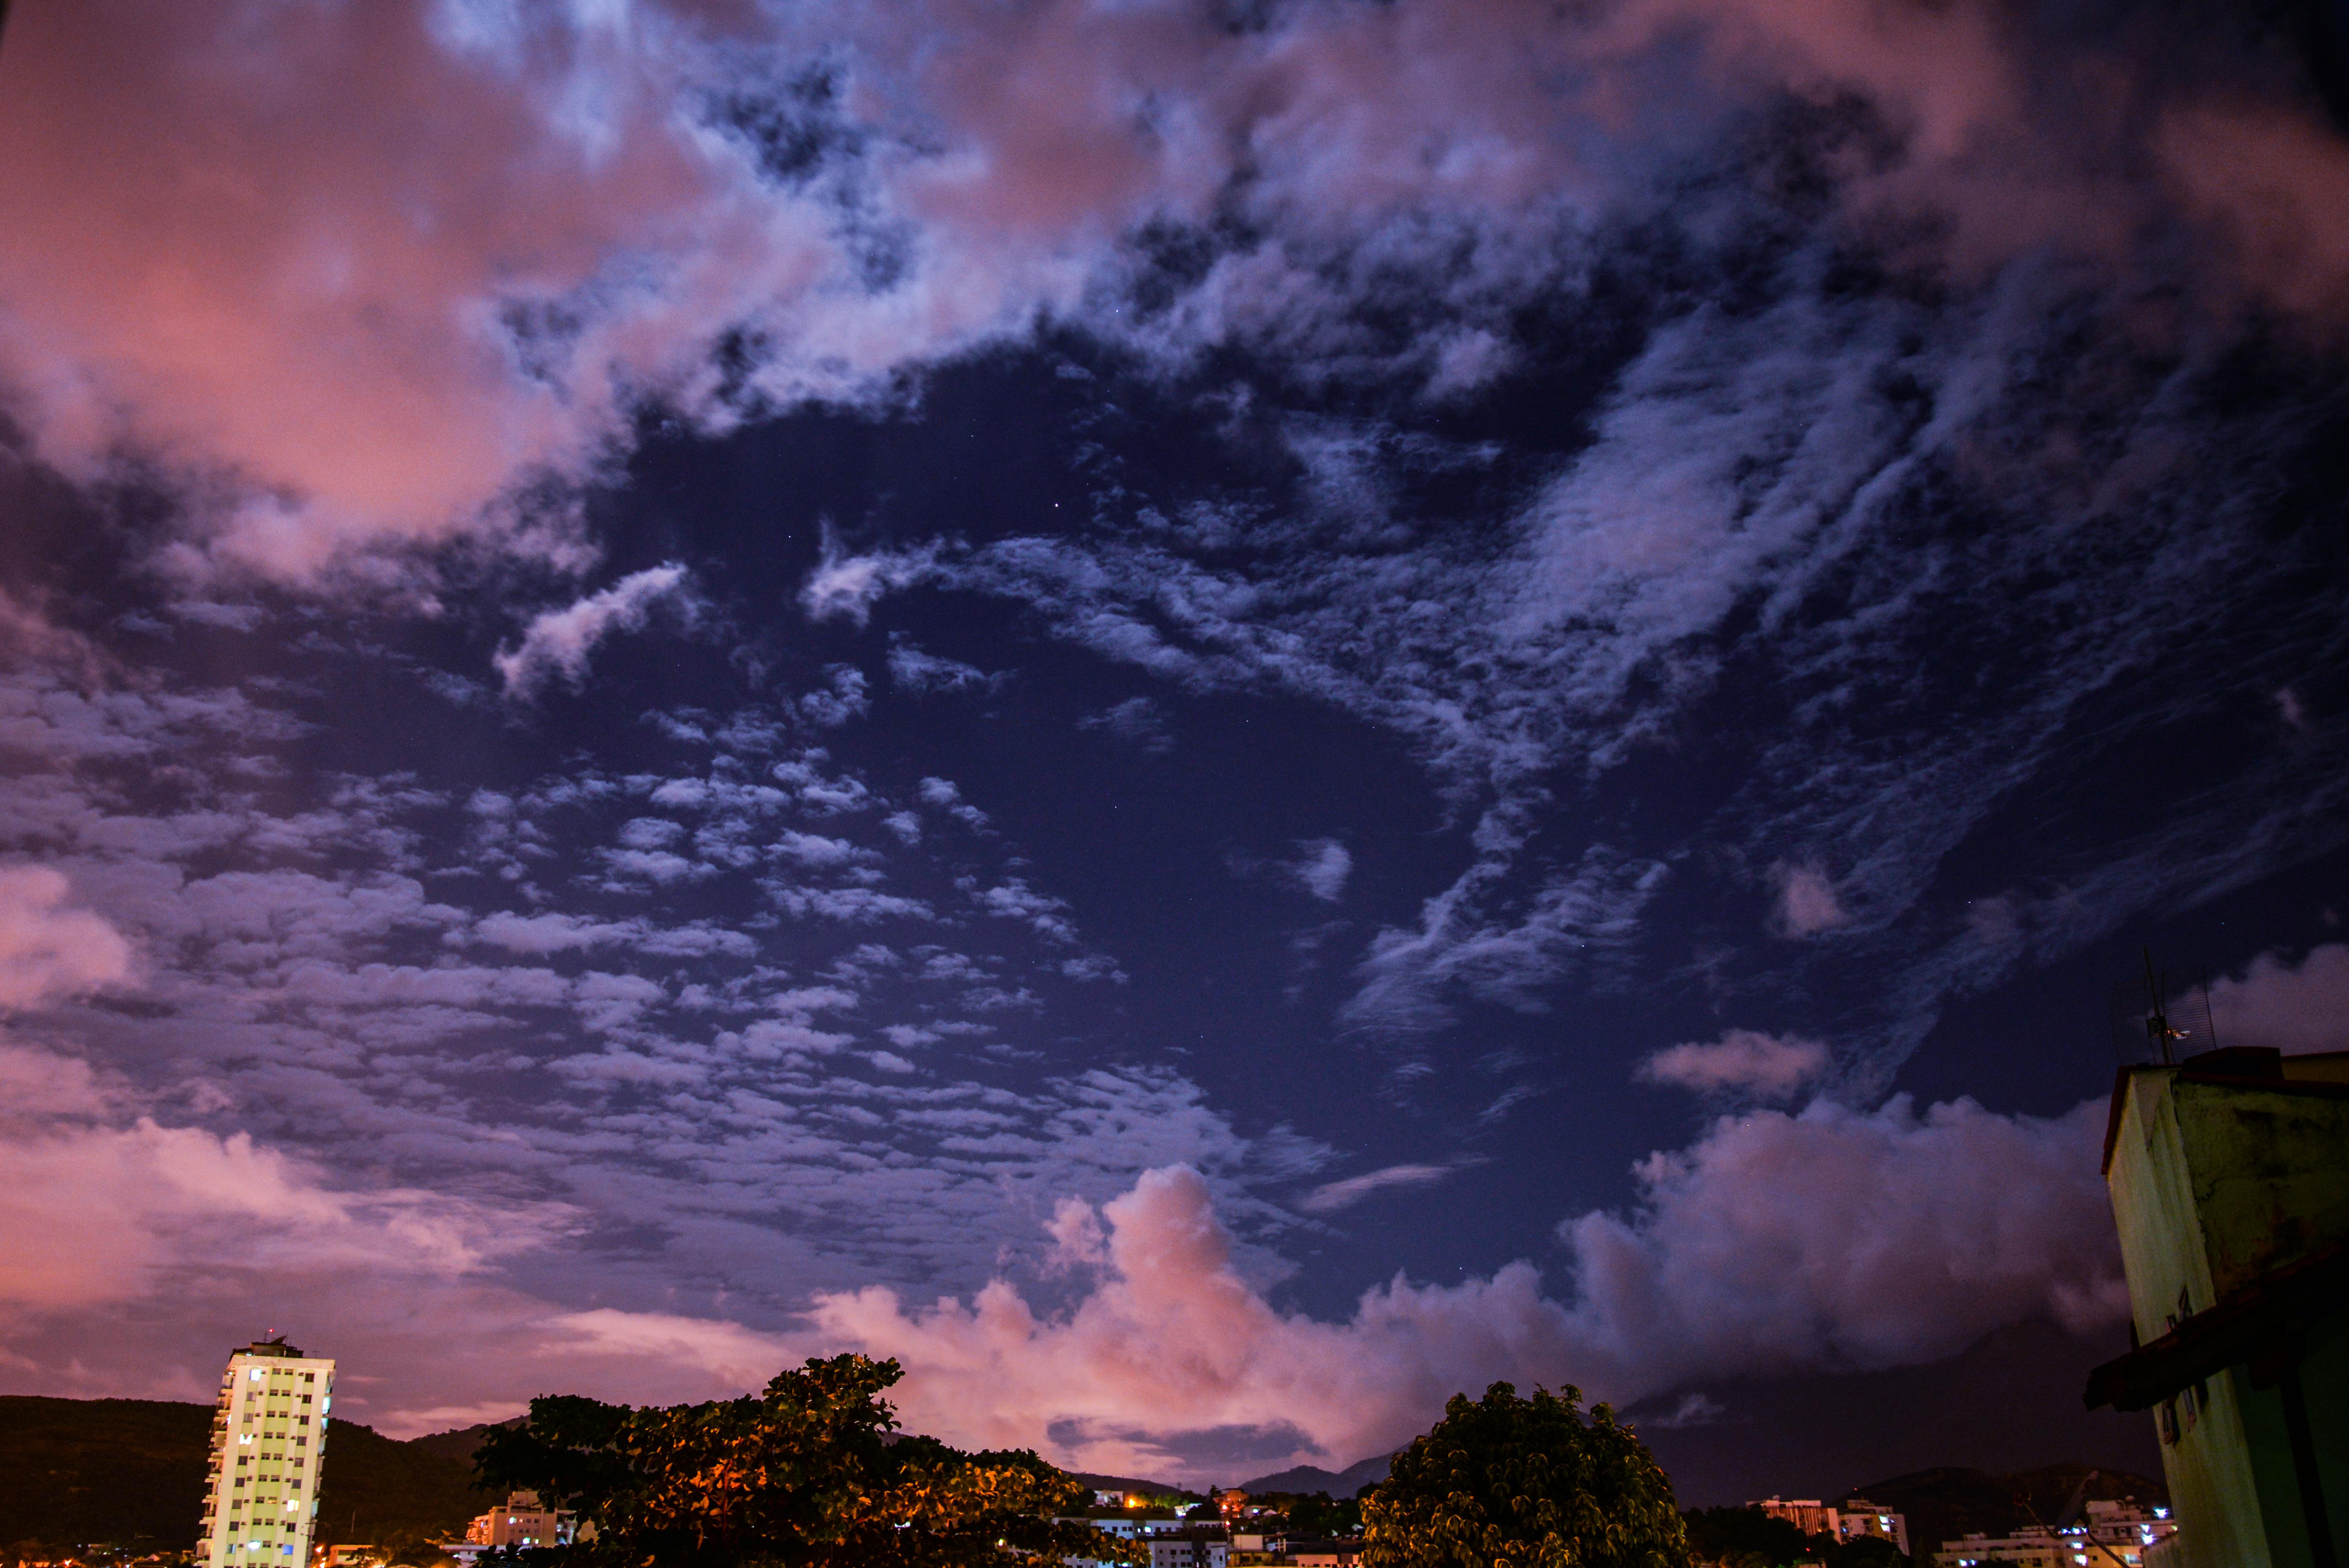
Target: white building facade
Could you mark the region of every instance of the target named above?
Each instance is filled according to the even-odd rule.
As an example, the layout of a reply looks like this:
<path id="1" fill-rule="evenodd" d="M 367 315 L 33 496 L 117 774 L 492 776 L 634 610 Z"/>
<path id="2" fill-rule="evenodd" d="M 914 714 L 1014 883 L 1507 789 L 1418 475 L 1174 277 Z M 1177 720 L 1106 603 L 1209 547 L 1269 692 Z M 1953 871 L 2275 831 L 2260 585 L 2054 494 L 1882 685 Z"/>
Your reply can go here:
<path id="1" fill-rule="evenodd" d="M 1746 1505 L 1790 1523 L 1806 1535 L 1827 1535 L 1841 1543 L 1869 1536 L 1889 1541 L 1904 1556 L 1909 1553 L 1906 1516 L 1861 1498 L 1849 1498 L 1839 1505 L 1829 1505 L 1818 1500 L 1785 1500 L 1775 1496 L 1749 1501 Z"/>
<path id="2" fill-rule="evenodd" d="M 546 1507 L 534 1491 L 516 1491 L 510 1493 L 507 1501 L 475 1518 L 468 1527 L 466 1542 L 485 1547 L 543 1547 L 570 1543 L 574 1538 L 574 1515 L 569 1511 Z"/>
<path id="3" fill-rule="evenodd" d="M 211 1477 L 202 1520 L 203 1538 L 199 1550 L 206 1568 L 259 1568 L 265 1563 L 306 1568 L 317 1512 L 317 1500 L 336 1362 L 329 1358 L 305 1357 L 281 1339 L 255 1343 L 233 1354 L 222 1379 L 212 1426 Z"/>
<path id="4" fill-rule="evenodd" d="M 1991 1565 L 2015 1565 L 2019 1568 L 2158 1568 L 2162 1547 L 2175 1536 L 2178 1527 L 2166 1508 L 2148 1511 L 2128 1502 L 2090 1501 L 2081 1522 L 2060 1529 L 2044 1527 L 2020 1530 L 2003 1538 L 1971 1533 L 1945 1545 L 1934 1554 L 1935 1568 L 1987 1568 Z"/>

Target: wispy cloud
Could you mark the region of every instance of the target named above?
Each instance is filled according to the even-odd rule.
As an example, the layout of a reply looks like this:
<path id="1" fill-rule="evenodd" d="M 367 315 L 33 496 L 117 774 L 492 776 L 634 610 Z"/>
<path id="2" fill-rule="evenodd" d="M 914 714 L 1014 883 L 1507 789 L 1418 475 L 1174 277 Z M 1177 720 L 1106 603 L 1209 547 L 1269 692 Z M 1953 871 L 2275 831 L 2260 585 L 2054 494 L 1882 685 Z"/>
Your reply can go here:
<path id="1" fill-rule="evenodd" d="M 1322 902 L 1335 903 L 1340 899 L 1353 868 L 1353 857 L 1344 844 L 1336 839 L 1325 838 L 1299 842 L 1303 855 L 1286 868 L 1299 887 Z"/>
<path id="2" fill-rule="evenodd" d="M 1078 722 L 1080 728 L 1103 731 L 1149 755 L 1163 756 L 1174 750 L 1176 742 L 1163 707 L 1147 695 L 1125 698 L 1098 712 L 1081 716 Z"/>
<path id="3" fill-rule="evenodd" d="M 891 681 L 898 689 L 916 695 L 990 693 L 1000 687 L 1009 677 L 1004 672 L 989 673 L 971 665 L 927 652 L 901 635 L 891 638 L 887 659 Z"/>
<path id="4" fill-rule="evenodd" d="M 544 613 L 533 619 L 516 646 L 500 649 L 493 660 L 509 697 L 528 699 L 549 679 L 560 677 L 575 687 L 587 674 L 589 655 L 597 643 L 616 632 L 641 630 L 658 605 L 675 604 L 688 619 L 698 603 L 685 566 L 671 563 L 630 573 L 609 587 L 588 595 L 562 609 Z"/>
<path id="5" fill-rule="evenodd" d="M 1454 1173 L 1455 1166 L 1405 1162 L 1319 1185 L 1297 1202 L 1299 1209 L 1316 1214 L 1334 1212 L 1352 1206 L 1383 1190 L 1395 1187 L 1423 1187 L 1440 1182 Z"/>
<path id="6" fill-rule="evenodd" d="M 1767 1101 L 1784 1101 L 1824 1073 L 1829 1065 L 1829 1052 L 1821 1042 L 1791 1036 L 1781 1037 L 1735 1028 L 1726 1032 L 1717 1043 L 1684 1043 L 1659 1049 L 1643 1059 L 1636 1075 L 1644 1081 L 1688 1088 L 1701 1093 L 1742 1092 Z"/>

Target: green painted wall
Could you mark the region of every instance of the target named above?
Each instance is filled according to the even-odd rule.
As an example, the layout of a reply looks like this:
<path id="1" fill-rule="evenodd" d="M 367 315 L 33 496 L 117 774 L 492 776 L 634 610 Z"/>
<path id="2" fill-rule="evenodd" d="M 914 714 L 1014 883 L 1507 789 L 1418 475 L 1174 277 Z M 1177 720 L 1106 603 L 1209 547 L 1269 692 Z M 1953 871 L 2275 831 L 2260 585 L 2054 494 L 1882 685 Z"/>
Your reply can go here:
<path id="1" fill-rule="evenodd" d="M 2146 1068 L 2128 1073 L 2107 1176 L 2121 1242 L 2137 1338 L 2147 1343 L 2240 1285 L 2349 1233 L 2349 1098 L 2297 1094 L 2279 1087 L 2199 1082 L 2174 1068 Z M 2178 1403 L 2179 1438 L 2161 1450 L 2181 1531 L 2178 1560 L 2193 1568 L 2306 1568 L 2311 1560 L 2278 1392 L 2252 1388 L 2246 1370 L 2238 1367 Z M 2325 1478 L 2326 1502 L 2342 1562 L 2349 1558 L 2349 1328 L 2338 1318 L 2311 1348 L 2301 1376 Z M 2339 1080 L 2349 1057 L 2285 1058 L 2288 1077 Z"/>

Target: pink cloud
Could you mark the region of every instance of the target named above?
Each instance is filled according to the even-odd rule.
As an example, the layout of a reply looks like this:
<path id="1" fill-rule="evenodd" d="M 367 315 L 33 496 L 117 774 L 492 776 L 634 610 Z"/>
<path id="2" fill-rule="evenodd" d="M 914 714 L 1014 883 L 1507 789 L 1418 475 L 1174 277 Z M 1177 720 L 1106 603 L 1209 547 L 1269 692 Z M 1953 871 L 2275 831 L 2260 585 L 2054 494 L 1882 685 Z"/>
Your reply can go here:
<path id="1" fill-rule="evenodd" d="M 2222 232 L 2242 280 L 2269 303 L 2293 313 L 2340 319 L 2349 308 L 2349 143 L 2309 117 L 2278 106 L 2232 102 L 2200 102 L 2174 108 L 2163 116 L 2154 134 L 2154 146 L 2166 172 L 2189 208 Z"/>
<path id="2" fill-rule="evenodd" d="M 2109 1326 L 2125 1306 L 2109 1215 L 2096 1167 L 2102 1109 L 2091 1102 L 2055 1120 L 1994 1115 L 1964 1099 L 1918 1114 L 1904 1097 L 1869 1113 L 1831 1106 L 1721 1119 L 1691 1149 L 1653 1155 L 1639 1168 L 1641 1197 L 1629 1214 L 1587 1213 L 1561 1224 L 1574 1291 L 1553 1297 L 1530 1262 L 1447 1287 L 1397 1280 L 1363 1294 L 1350 1319 L 1331 1323 L 1278 1310 L 1240 1272 L 1203 1179 L 1183 1167 L 1152 1171 L 1098 1213 L 1063 1203 L 1051 1226 L 1066 1267 L 1096 1259 L 1095 1284 L 1065 1312 L 1045 1315 L 1001 1279 L 969 1298 L 911 1305 L 884 1287 L 818 1296 L 806 1345 L 897 1357 L 908 1369 L 900 1401 L 910 1426 L 968 1444 L 1036 1444 L 1064 1463 L 1118 1471 L 1179 1470 L 1202 1481 L 1220 1473 L 1186 1461 L 1185 1434 L 1295 1434 L 1288 1459 L 1349 1462 L 1406 1439 L 1431 1420 L 1448 1394 L 1498 1377 L 1578 1385 L 1625 1402 L 1700 1377 L 1738 1372 L 1893 1366 L 1952 1353 L 2000 1325 L 2049 1315 L 2078 1329 Z"/>
<path id="3" fill-rule="evenodd" d="M 1644 1060 L 1636 1076 L 1646 1081 L 1680 1087 L 1705 1093 L 1741 1089 L 1766 1100 L 1784 1100 L 1826 1069 L 1830 1056 L 1823 1043 L 1795 1037 L 1778 1037 L 1743 1029 L 1727 1031 L 1717 1044 L 1680 1044 L 1656 1051 Z"/>
<path id="4" fill-rule="evenodd" d="M 222 1138 L 198 1128 L 168 1128 L 145 1116 L 131 1117 L 123 1092 L 109 1089 L 80 1064 L 30 1047 L 0 1043 L 0 1083 L 26 1091 L 0 1121 L 0 1231 L 11 1265 L 0 1274 L 0 1311 L 52 1312 L 134 1302 L 190 1284 L 211 1264 L 235 1269 L 357 1268 L 450 1278 L 478 1272 L 491 1256 L 548 1240 L 564 1221 L 559 1209 L 484 1211 L 461 1200 L 402 1189 L 337 1191 L 317 1169 L 236 1134 Z"/>
<path id="5" fill-rule="evenodd" d="M 715 428 L 735 420 L 709 357 L 723 335 L 749 328 L 773 352 L 751 377 L 769 400 L 862 396 L 878 376 L 1061 315 L 1181 357 L 1229 333 L 1276 336 L 1302 362 L 1352 356 L 1343 255 L 1361 245 L 1471 301 L 1552 287 L 1562 253 L 1598 214 L 1650 204 L 1664 178 L 1775 102 L 1865 98 L 1902 139 L 1900 158 L 1841 169 L 1846 224 L 1943 235 L 1931 257 L 1976 271 L 2040 247 L 2114 257 L 2164 196 L 2113 176 L 2141 147 L 2139 103 L 2161 78 L 2094 49 L 2033 37 L 1999 7 L 1643 0 L 1588 14 L 1522 1 L 1288 7 L 1266 29 L 1225 28 L 1205 9 L 959 4 L 773 15 L 688 5 L 489 12 L 426 5 L 165 7 L 92 0 L 26 11 L 10 28 L 0 204 L 18 216 L 0 240 L 0 377 L 43 459 L 91 480 L 129 451 L 178 477 L 191 505 L 179 564 L 316 582 L 377 551 L 478 534 L 574 568 L 585 561 L 561 492 L 607 469 L 644 396 Z M 2245 274 L 2290 309 L 2333 309 L 2349 156 L 2312 118 L 2199 98 L 2165 104 L 2155 142 L 2171 199 L 2221 234 Z M 819 56 L 842 66 L 844 170 L 796 185 L 761 175 L 753 148 L 707 122 L 712 98 L 766 89 Z M 1135 323 L 1114 302 L 1137 260 L 1125 237 L 1148 222 L 1202 222 L 1236 201 L 1263 242 L 1225 255 L 1164 320 Z M 1477 377 L 1488 324 L 1463 317 L 1401 352 L 1442 387 Z M 874 285 L 839 207 L 846 189 L 902 249 L 890 284 Z M 851 614 L 861 594 L 840 562 L 824 593 Z"/>
<path id="6" fill-rule="evenodd" d="M 1629 1215 L 1586 1214 L 1559 1228 L 1577 1258 L 1584 1331 L 1620 1362 L 1661 1385 L 1715 1371 L 1888 1367 L 1952 1353 L 1994 1326 L 2046 1315 L 2079 1330 L 2110 1325 L 2125 1307 L 2116 1238 L 2097 1166 L 2104 1113 L 2101 1102 L 2086 1102 L 2057 1119 L 1997 1115 L 1965 1099 L 1918 1111 L 1905 1095 L 1873 1111 L 1854 1111 L 1823 1099 L 1794 1115 L 1771 1110 L 1720 1119 L 1689 1150 L 1653 1154 L 1638 1168 L 1642 1197 Z"/>
<path id="7" fill-rule="evenodd" d="M 1772 923 L 1781 934 L 1800 938 L 1839 928 L 1851 923 L 1831 879 L 1816 864 L 1782 864 L 1772 870 L 1779 895 Z"/>
<path id="8" fill-rule="evenodd" d="M 0 346 L 44 456 L 88 475 L 126 438 L 165 459 L 204 502 L 206 548 L 220 559 L 289 577 L 315 576 L 346 549 L 382 538 L 431 540 L 481 522 L 484 508 L 534 468 L 578 469 L 612 418 L 616 389 L 606 375 L 578 375 L 561 389 L 515 374 L 493 328 L 500 298 L 545 299 L 590 284 L 655 212 L 686 210 L 713 181 L 687 145 L 663 128 L 657 97 L 611 67 L 618 38 L 533 39 L 611 90 L 597 107 L 610 134 L 598 146 L 555 133 L 532 86 L 447 47 L 429 35 L 420 5 L 289 10 L 250 5 L 206 13 L 102 3 L 13 19 L 5 69 L 12 111 L 0 199 L 25 217 L 0 237 L 0 272 L 9 300 Z M 669 367 L 598 333 L 616 363 L 657 377 Z"/>
<path id="9" fill-rule="evenodd" d="M 2295 965 L 2272 952 L 2255 958 L 2240 976 L 2221 977 L 2210 986 L 2210 1006 L 2218 1044 L 2270 1047 L 2294 1054 L 2349 1049 L 2349 944 L 2330 944 L 2314 947 Z"/>
<path id="10" fill-rule="evenodd" d="M 542 614 L 532 621 L 516 647 L 501 649 L 492 658 L 509 696 L 528 698 L 548 679 L 560 677 L 575 687 L 588 669 L 588 655 L 597 643 L 616 632 L 641 630 L 657 606 L 666 603 L 679 605 L 689 617 L 698 603 L 684 566 L 671 563 L 630 573 L 611 586 L 584 597 L 563 609 Z"/>
<path id="11" fill-rule="evenodd" d="M 0 867 L 0 1009 L 30 1007 L 53 997 L 81 993 L 125 981 L 130 975 L 131 954 L 129 944 L 105 919 L 90 912 L 62 907 L 70 888 L 65 875 L 43 866 Z"/>
<path id="12" fill-rule="evenodd" d="M 1454 1173 L 1454 1166 L 1403 1162 L 1318 1186 L 1299 1202 L 1298 1207 L 1311 1214 L 1339 1212 L 1389 1188 L 1426 1186 L 1440 1182 Z"/>
<path id="13" fill-rule="evenodd" d="M 1033 1445 L 1071 1465 L 1229 1480 L 1217 1453 L 1347 1462 L 1399 1443 L 1424 1427 L 1450 1393 L 1496 1378 L 1581 1384 L 1597 1397 L 1629 1400 L 1722 1372 L 1890 1365 L 1948 1354 L 1999 1325 L 2048 1315 L 2078 1327 L 2107 1326 L 2120 1308 L 2117 1267 L 2095 1161 L 2102 1111 L 2093 1103 L 2054 1120 L 1995 1116 L 1971 1103 L 1722 1119 L 1689 1149 L 1652 1156 L 1639 1168 L 1640 1199 L 1626 1214 L 1585 1213 L 1562 1224 L 1568 1290 L 1553 1295 L 1528 1261 L 1449 1286 L 1390 1281 L 1336 1322 L 1276 1308 L 1245 1271 L 1203 1178 L 1185 1166 L 1154 1170 L 1108 1204 L 1060 1203 L 1050 1226 L 1059 1268 L 1088 1283 L 1064 1309 L 1046 1311 L 999 1279 L 971 1297 L 916 1304 L 884 1287 L 818 1295 L 801 1327 L 758 1327 L 715 1314 L 557 1305 L 507 1283 L 509 1261 L 558 1245 L 570 1218 L 557 1206 L 331 1185 L 309 1164 L 248 1139 L 160 1126 L 80 1066 L 46 1053 L 0 1047 L 0 1081 L 36 1115 L 0 1124 L 0 1233 L 17 1264 L 0 1290 L 0 1365 L 8 1382 L 56 1391 L 194 1397 L 210 1380 L 209 1352 L 254 1330 L 253 1313 L 345 1359 L 352 1414 L 399 1436 L 510 1412 L 545 1391 L 668 1401 L 739 1394 L 802 1356 L 854 1347 L 905 1363 L 898 1403 L 908 1426 L 963 1443 Z M 99 1340 L 109 1356 L 74 1373 Z"/>

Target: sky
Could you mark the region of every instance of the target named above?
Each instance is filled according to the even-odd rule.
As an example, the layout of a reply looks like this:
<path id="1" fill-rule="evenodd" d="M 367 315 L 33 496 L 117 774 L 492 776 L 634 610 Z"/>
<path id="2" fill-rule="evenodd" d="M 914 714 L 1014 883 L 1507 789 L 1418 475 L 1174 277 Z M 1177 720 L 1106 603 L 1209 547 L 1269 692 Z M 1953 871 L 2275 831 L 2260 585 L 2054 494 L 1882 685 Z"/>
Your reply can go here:
<path id="1" fill-rule="evenodd" d="M 2047 1325 L 2087 1364 L 2125 1347 L 2125 1291 L 2097 1163 L 2122 988 L 2147 950 L 2208 991 L 2220 1042 L 2336 1049 L 2348 1001 L 2348 157 L 2337 12 L 2180 3 L 987 0 L 34 0 L 0 37 L 0 1390 L 203 1399 L 228 1346 L 270 1330 L 341 1361 L 338 1413 L 402 1437 L 508 1416 L 548 1391 L 667 1402 L 736 1395 L 812 1353 L 896 1357 L 908 1426 L 1093 1470 L 1205 1483 L 1386 1452 L 1488 1380 L 1573 1385 L 1671 1429 L 1726 1418 L 1722 1388 L 1912 1369 Z"/>

